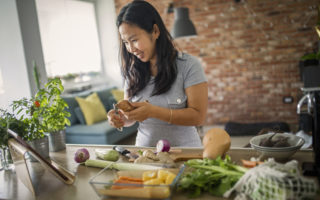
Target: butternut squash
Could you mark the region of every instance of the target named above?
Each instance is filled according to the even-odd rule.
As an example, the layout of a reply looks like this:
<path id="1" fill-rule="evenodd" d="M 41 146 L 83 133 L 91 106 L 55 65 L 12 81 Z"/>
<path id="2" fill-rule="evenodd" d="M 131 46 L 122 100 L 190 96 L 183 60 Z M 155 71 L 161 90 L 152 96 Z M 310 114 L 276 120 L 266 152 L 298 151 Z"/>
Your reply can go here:
<path id="1" fill-rule="evenodd" d="M 203 143 L 204 149 L 203 154 L 203 158 L 215 159 L 219 156 L 223 156 L 229 149 L 231 145 L 231 140 L 229 135 L 225 130 L 218 128 L 213 128 L 209 130 L 208 130 L 205 135 L 203 139 Z"/>

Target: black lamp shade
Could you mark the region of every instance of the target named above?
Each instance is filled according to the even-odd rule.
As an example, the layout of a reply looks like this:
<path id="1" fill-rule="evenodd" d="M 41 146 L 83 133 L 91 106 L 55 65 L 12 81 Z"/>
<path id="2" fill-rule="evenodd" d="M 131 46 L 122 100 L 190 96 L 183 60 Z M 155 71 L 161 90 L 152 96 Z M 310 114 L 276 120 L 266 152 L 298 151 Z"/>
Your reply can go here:
<path id="1" fill-rule="evenodd" d="M 174 8 L 174 13 L 175 17 L 173 29 L 171 33 L 172 37 L 175 38 L 189 36 L 193 36 L 197 34 L 196 31 L 196 30 L 193 24 L 189 18 L 189 15 L 188 8 L 182 7 L 178 7 L 180 8 Z"/>

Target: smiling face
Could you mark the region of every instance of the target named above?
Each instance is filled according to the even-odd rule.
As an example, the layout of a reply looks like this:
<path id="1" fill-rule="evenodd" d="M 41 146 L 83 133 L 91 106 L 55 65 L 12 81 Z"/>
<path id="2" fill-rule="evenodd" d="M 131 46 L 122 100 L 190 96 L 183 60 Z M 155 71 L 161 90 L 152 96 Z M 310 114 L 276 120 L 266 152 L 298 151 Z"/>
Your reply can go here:
<path id="1" fill-rule="evenodd" d="M 150 61 L 153 66 L 156 62 L 156 40 L 159 36 L 159 31 L 158 27 L 154 24 L 154 30 L 150 33 L 149 33 L 135 25 L 128 24 L 126 23 L 122 23 L 119 27 L 119 32 L 122 40 L 128 52 L 134 55 L 143 62 L 147 62 Z"/>

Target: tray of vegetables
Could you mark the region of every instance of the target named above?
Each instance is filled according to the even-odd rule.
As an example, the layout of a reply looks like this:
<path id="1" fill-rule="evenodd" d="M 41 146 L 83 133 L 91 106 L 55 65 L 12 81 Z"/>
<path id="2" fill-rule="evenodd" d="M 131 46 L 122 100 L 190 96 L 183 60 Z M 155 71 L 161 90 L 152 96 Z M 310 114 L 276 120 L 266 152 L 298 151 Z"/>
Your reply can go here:
<path id="1" fill-rule="evenodd" d="M 117 170 L 111 167 L 113 165 L 108 165 L 95 176 L 91 178 L 89 182 L 97 194 L 101 197 L 105 199 L 118 197 L 121 199 L 166 199 L 170 198 L 175 189 L 176 184 L 184 169 L 184 165 L 180 168 L 168 169 L 142 170 Z"/>

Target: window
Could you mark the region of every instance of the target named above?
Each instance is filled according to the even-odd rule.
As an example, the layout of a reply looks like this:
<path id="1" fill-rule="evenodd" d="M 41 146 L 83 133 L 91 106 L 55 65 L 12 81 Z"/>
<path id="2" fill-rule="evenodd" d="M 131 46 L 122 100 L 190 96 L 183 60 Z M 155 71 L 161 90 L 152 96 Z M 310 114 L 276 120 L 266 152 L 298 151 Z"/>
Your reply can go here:
<path id="1" fill-rule="evenodd" d="M 38 16 L 43 52 L 48 77 L 71 77 L 81 74 L 94 74 L 101 73 L 102 69 L 101 63 L 101 57 L 95 11 L 95 6 L 93 2 L 72 0 L 36 0 Z"/>

